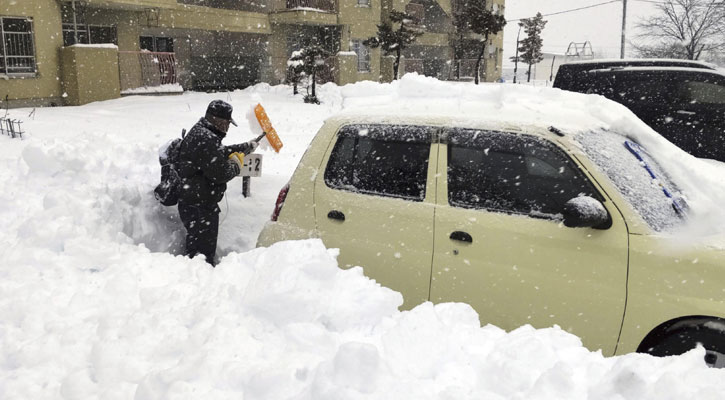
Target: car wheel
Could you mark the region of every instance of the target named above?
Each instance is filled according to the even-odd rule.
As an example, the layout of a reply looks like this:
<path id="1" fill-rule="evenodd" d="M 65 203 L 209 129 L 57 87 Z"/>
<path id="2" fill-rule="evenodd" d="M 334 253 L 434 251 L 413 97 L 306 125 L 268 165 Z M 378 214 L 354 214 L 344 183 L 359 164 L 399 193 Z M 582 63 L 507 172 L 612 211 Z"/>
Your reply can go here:
<path id="1" fill-rule="evenodd" d="M 694 348 L 700 343 L 705 349 L 706 353 L 704 361 L 708 366 L 716 368 L 725 368 L 725 333 L 715 330 L 707 329 L 701 326 L 689 328 L 674 332 L 663 338 L 657 343 L 643 352 L 656 356 L 661 356 L 680 355 Z"/>

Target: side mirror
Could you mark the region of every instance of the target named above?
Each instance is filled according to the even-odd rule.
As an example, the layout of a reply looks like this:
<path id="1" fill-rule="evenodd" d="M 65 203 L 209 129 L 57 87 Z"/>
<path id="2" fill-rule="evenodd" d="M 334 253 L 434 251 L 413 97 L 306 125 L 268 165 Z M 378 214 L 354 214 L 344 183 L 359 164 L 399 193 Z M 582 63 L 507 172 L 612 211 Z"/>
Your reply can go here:
<path id="1" fill-rule="evenodd" d="M 608 212 L 601 202 L 589 196 L 579 196 L 566 202 L 563 211 L 564 225 L 568 227 L 588 227 L 596 229 L 609 229 L 612 225 L 612 219 Z"/>

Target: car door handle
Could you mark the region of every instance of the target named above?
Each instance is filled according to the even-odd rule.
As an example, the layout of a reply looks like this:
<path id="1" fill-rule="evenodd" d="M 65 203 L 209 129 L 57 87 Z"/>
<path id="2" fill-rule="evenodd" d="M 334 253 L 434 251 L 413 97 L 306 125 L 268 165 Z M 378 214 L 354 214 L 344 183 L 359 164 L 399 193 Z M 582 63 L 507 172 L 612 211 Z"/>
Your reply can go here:
<path id="1" fill-rule="evenodd" d="M 678 110 L 677 112 L 678 114 L 687 115 L 696 115 L 696 112 L 689 111 L 685 110 Z"/>
<path id="2" fill-rule="evenodd" d="M 328 213 L 327 217 L 330 219 L 333 219 L 343 221 L 345 221 L 345 217 L 344 213 L 341 212 L 336 210 L 332 210 Z"/>
<path id="3" fill-rule="evenodd" d="M 471 235 L 465 232 L 459 231 L 455 231 L 450 234 L 450 239 L 458 241 L 466 242 L 471 243 L 473 242 L 472 237 Z"/>

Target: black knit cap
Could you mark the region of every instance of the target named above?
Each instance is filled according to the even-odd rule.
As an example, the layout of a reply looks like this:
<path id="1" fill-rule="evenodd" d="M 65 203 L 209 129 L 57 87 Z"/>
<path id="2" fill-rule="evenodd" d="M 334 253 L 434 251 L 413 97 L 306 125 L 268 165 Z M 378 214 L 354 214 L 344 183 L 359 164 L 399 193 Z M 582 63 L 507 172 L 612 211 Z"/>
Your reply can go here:
<path id="1" fill-rule="evenodd" d="M 236 122 L 233 120 L 232 115 L 233 108 L 231 104 L 221 100 L 213 100 L 208 106 L 206 111 L 206 115 L 209 116 L 209 115 L 217 117 L 221 119 L 230 121 L 234 126 L 238 126 Z"/>

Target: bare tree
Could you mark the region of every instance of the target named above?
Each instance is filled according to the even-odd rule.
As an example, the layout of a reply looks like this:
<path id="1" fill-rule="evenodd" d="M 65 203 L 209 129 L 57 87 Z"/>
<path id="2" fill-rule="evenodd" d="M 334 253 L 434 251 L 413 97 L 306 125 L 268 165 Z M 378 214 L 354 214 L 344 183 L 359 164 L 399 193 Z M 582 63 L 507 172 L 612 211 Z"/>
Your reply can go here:
<path id="1" fill-rule="evenodd" d="M 657 10 L 657 14 L 636 24 L 642 32 L 638 37 L 650 41 L 650 44 L 634 45 L 639 54 L 646 57 L 658 57 L 679 58 L 697 60 L 704 54 L 725 48 L 725 38 L 723 34 L 723 27 L 725 23 L 725 0 L 662 0 L 654 5 Z"/>

